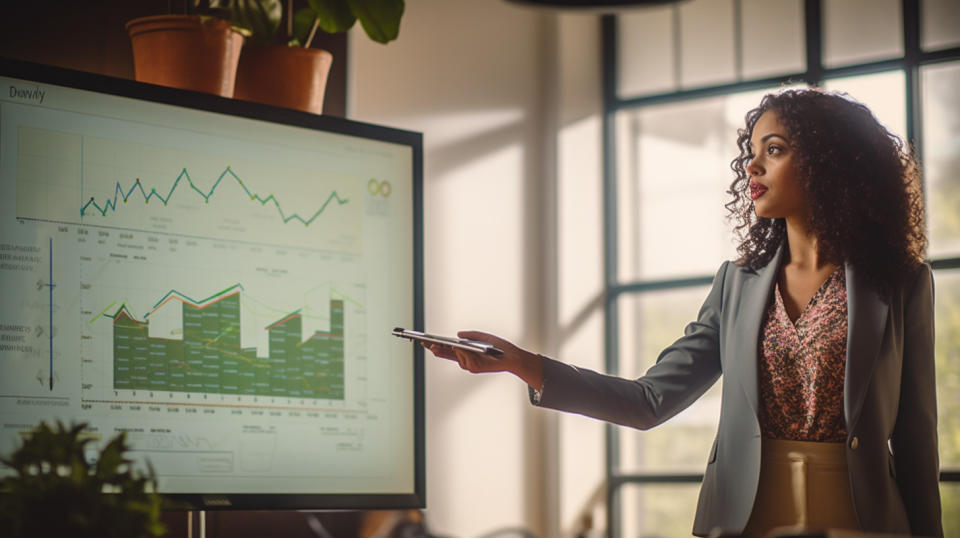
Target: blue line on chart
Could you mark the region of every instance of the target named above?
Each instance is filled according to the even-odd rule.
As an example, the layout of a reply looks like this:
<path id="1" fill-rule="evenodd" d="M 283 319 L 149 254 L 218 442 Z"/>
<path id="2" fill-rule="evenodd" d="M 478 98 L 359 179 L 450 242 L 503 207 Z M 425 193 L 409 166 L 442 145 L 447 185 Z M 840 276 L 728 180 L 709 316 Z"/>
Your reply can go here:
<path id="1" fill-rule="evenodd" d="M 49 240 L 49 280 L 47 285 L 49 289 L 49 340 L 49 387 L 52 392 L 54 381 L 53 362 L 53 357 L 54 353 L 53 346 L 53 311 L 54 307 L 53 298 L 53 290 L 54 286 L 53 279 L 53 257 L 52 236 Z"/>

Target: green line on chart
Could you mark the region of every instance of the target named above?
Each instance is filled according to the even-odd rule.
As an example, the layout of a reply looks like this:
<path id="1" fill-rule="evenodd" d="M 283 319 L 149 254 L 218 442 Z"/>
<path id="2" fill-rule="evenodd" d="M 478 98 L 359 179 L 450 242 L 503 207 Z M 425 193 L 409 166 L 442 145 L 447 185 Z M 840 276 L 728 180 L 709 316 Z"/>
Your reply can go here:
<path id="1" fill-rule="evenodd" d="M 284 224 L 296 219 L 307 227 L 322 213 L 332 201 L 336 201 L 338 205 L 344 205 L 350 200 L 341 198 L 335 189 L 322 205 L 307 220 L 296 213 L 288 215 L 284 212 L 277 198 L 271 193 L 265 198 L 249 190 L 244 182 L 233 171 L 230 166 L 227 166 L 210 189 L 209 193 L 204 193 L 193 181 L 186 168 L 182 168 L 165 198 L 154 187 L 147 192 L 138 177 L 128 190 L 124 191 L 119 181 L 116 183 L 112 200 L 108 199 L 101 207 L 93 196 L 79 209 L 81 218 L 85 216 L 91 204 L 96 212 L 105 217 L 108 211 L 115 211 L 120 198 L 125 204 L 135 191 L 139 191 L 143 198 L 145 203 L 149 203 L 151 198 L 156 197 L 166 206 L 182 180 L 186 180 L 190 188 L 201 196 L 208 203 L 219 185 L 227 175 L 231 176 L 252 201 L 257 201 L 263 206 L 272 201 Z"/>

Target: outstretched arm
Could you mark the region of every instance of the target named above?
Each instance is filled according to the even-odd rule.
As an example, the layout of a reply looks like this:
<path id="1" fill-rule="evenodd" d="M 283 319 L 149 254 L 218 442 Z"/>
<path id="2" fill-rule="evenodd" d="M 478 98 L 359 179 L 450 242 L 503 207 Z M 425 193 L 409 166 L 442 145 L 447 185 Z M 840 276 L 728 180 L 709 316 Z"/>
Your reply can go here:
<path id="1" fill-rule="evenodd" d="M 458 362 L 460 367 L 473 373 L 508 371 L 521 378 L 535 391 L 541 391 L 539 400 L 531 398 L 536 405 L 576 413 L 627 426 L 644 429 L 660 424 L 690 405 L 715 383 L 721 373 L 719 334 L 720 312 L 723 300 L 723 284 L 728 264 L 723 264 L 716 276 L 712 288 L 702 307 L 696 320 L 688 325 L 683 336 L 662 352 L 655 365 L 641 378 L 632 380 L 607 375 L 544 358 L 519 348 L 507 341 L 485 333 L 467 331 L 459 333 L 460 337 L 484 341 L 504 350 L 504 356 L 497 358 L 439 345 L 426 346 L 437 356 Z"/>

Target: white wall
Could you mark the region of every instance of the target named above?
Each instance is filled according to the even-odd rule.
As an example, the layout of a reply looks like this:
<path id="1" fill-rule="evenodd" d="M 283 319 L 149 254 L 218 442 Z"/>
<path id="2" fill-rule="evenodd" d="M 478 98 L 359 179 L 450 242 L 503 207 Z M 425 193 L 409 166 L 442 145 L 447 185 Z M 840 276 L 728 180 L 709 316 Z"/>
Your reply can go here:
<path id="1" fill-rule="evenodd" d="M 349 118 L 424 132 L 426 328 L 442 333 L 471 328 L 497 333 L 526 348 L 563 357 L 578 352 L 600 358 L 599 294 L 602 289 L 599 202 L 599 23 L 596 15 L 562 15 L 513 6 L 501 0 L 408 0 L 399 39 L 383 47 L 354 29 L 350 36 Z M 427 521 L 433 532 L 466 538 L 506 527 L 525 527 L 540 536 L 558 536 L 561 526 L 571 533 L 576 512 L 602 476 L 602 430 L 575 417 L 568 427 L 554 412 L 532 408 L 527 402 L 525 385 L 509 375 L 470 376 L 453 364 L 433 358 L 426 363 Z M 581 442 L 573 437 L 585 434 L 596 436 Z"/>

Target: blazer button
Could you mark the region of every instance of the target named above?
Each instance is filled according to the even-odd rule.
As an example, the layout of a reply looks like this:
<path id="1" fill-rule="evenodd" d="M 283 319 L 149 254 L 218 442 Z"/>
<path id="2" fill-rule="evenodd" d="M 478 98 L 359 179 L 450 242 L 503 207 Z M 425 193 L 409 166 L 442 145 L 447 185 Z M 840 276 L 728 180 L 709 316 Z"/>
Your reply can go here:
<path id="1" fill-rule="evenodd" d="M 854 436 L 850 442 L 850 446 L 852 450 L 856 450 L 859 446 L 859 442 L 858 437 Z"/>

